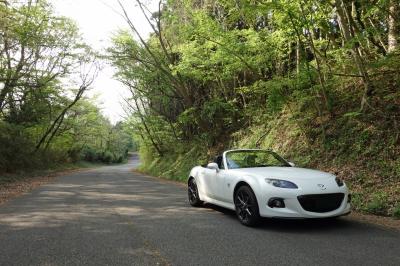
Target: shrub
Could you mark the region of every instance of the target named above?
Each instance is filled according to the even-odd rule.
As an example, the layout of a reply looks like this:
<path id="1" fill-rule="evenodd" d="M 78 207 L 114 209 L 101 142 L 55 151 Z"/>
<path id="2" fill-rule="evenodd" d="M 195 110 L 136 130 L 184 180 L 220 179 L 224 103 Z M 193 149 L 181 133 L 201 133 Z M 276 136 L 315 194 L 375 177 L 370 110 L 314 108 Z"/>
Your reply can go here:
<path id="1" fill-rule="evenodd" d="M 37 157 L 32 156 L 34 144 L 24 132 L 22 127 L 17 126 L 3 122 L 0 122 L 0 172 L 12 172 L 21 169 L 26 168 L 30 168 L 35 166 L 37 162 Z"/>
<path id="2" fill-rule="evenodd" d="M 100 160 L 105 163 L 112 163 L 114 161 L 114 157 L 112 153 L 108 151 L 106 151 L 102 153 L 101 158 Z"/>
<path id="3" fill-rule="evenodd" d="M 393 216 L 397 219 L 400 219 L 400 203 L 398 203 L 394 208 L 393 212 Z"/>
<path id="4" fill-rule="evenodd" d="M 116 163 L 122 163 L 123 161 L 123 156 L 119 156 L 113 161 Z"/>
<path id="5" fill-rule="evenodd" d="M 75 162 L 79 161 L 79 160 L 81 157 L 81 150 L 79 149 L 73 148 L 68 151 L 68 156 L 71 161 L 75 163 Z"/>
<path id="6" fill-rule="evenodd" d="M 363 207 L 364 199 L 364 195 L 360 193 L 352 193 L 352 198 L 351 203 L 352 207 L 356 210 L 361 210 Z"/>
<path id="7" fill-rule="evenodd" d="M 88 147 L 84 149 L 82 153 L 83 153 L 83 159 L 86 161 L 93 162 L 98 161 L 99 158 L 98 153 L 96 150 L 90 147 Z"/>
<path id="8" fill-rule="evenodd" d="M 367 204 L 365 208 L 366 211 L 373 214 L 381 215 L 385 215 L 387 211 L 388 207 L 388 197 L 386 193 L 382 192 L 378 192 L 373 194 L 371 199 Z"/>

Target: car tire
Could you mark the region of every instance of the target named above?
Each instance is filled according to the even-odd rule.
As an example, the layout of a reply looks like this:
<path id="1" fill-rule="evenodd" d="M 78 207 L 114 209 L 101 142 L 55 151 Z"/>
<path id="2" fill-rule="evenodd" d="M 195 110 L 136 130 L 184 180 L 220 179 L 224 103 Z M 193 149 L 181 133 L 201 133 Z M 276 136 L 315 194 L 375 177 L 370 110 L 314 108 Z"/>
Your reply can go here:
<path id="1" fill-rule="evenodd" d="M 190 205 L 194 206 L 195 207 L 201 206 L 203 203 L 200 199 L 196 182 L 194 178 L 190 178 L 190 179 L 188 182 L 188 198 Z"/>
<path id="2" fill-rule="evenodd" d="M 240 186 L 236 191 L 234 197 L 234 202 L 235 206 L 236 214 L 239 220 L 243 225 L 250 226 L 255 226 L 260 223 L 261 218 L 259 214 L 259 208 L 255 194 L 249 186 Z"/>

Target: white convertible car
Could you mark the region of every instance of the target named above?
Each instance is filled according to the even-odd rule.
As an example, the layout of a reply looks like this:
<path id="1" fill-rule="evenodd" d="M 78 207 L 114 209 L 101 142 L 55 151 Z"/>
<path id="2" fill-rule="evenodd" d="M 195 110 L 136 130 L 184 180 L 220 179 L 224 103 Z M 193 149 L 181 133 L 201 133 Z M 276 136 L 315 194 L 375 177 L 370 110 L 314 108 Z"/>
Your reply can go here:
<path id="1" fill-rule="evenodd" d="M 205 167 L 197 166 L 191 170 L 188 181 L 188 193 L 189 201 L 192 206 L 200 206 L 204 201 L 236 211 L 237 216 L 242 224 L 250 226 L 257 224 L 261 217 L 292 218 L 321 218 L 336 217 L 349 214 L 351 210 L 350 203 L 351 198 L 346 184 L 341 180 L 332 174 L 316 170 L 295 167 L 293 163 L 287 161 L 273 151 L 254 149 L 240 149 L 226 151 L 220 156 L 216 157 L 214 162 L 210 163 Z"/>

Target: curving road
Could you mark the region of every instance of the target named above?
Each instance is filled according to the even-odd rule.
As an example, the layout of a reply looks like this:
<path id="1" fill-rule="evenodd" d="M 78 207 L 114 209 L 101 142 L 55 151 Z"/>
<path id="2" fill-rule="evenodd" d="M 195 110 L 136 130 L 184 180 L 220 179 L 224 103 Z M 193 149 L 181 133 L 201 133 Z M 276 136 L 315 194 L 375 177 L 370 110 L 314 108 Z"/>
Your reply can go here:
<path id="1" fill-rule="evenodd" d="M 192 208 L 187 204 L 185 186 L 145 176 L 131 171 L 138 162 L 137 158 L 133 158 L 129 164 L 105 167 L 60 177 L 53 183 L 45 185 L 31 192 L 0 206 L 0 265 L 263 265 L 400 265 L 400 233 L 354 221 L 348 218 L 342 218 L 336 221 L 303 221 L 267 220 L 258 228 L 248 228 L 240 225 L 233 213 L 210 205 L 200 208 Z"/>

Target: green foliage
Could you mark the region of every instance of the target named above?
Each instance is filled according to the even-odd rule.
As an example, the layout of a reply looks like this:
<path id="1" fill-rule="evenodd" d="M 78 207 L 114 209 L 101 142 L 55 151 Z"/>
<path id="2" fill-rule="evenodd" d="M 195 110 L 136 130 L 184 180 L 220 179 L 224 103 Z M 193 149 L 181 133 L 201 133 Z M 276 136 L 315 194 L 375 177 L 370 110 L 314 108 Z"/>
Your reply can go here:
<path id="1" fill-rule="evenodd" d="M 23 127 L 10 124 L 0 121 L 0 172 L 5 171 L 9 171 L 23 167 L 27 166 L 31 166 L 35 163 L 35 159 L 31 156 L 33 144 L 31 140 L 24 133 L 24 129 Z"/>
<path id="2" fill-rule="evenodd" d="M 365 195 L 362 193 L 352 193 L 352 198 L 351 203 L 353 208 L 359 211 L 365 210 Z"/>
<path id="3" fill-rule="evenodd" d="M 190 147 L 183 145 L 178 144 L 173 151 L 170 152 L 168 157 L 154 157 L 150 147 L 141 146 L 139 155 L 140 153 L 141 163 L 140 170 L 150 174 L 154 176 L 161 176 L 168 179 L 178 180 L 184 182 L 188 177 L 189 172 L 194 165 L 202 165 L 207 162 L 206 153 L 207 152 L 201 144 L 195 144 Z"/>
<path id="4" fill-rule="evenodd" d="M 154 17 L 160 20 L 161 31 L 157 31 L 144 41 L 136 38 L 136 29 L 117 33 L 109 50 L 109 60 L 117 69 L 116 78 L 128 87 L 133 95 L 127 101 L 132 114 L 126 123 L 140 147 L 144 171 L 169 178 L 183 179 L 191 167 L 225 149 L 237 147 L 253 148 L 258 144 L 263 148 L 275 149 L 299 165 L 343 172 L 346 182 L 352 187 L 356 209 L 387 215 L 399 197 L 392 188 L 399 186 L 399 118 L 400 55 L 397 50 L 388 52 L 388 8 L 393 1 L 380 1 L 376 3 L 336 1 L 303 1 L 295 0 L 265 1 L 224 1 L 168 0 Z M 363 195 L 375 194 L 371 199 Z"/>
<path id="5" fill-rule="evenodd" d="M 0 172 L 14 172 L 26 170 L 50 168 L 58 164 L 73 163 L 85 158 L 91 161 L 122 162 L 127 156 L 127 151 L 133 147 L 132 137 L 123 123 L 112 125 L 92 102 L 83 96 L 97 74 L 98 68 L 96 53 L 82 41 L 77 27 L 72 20 L 55 14 L 49 1 L 2 1 L 0 7 Z"/>
<path id="6" fill-rule="evenodd" d="M 373 194 L 370 200 L 365 207 L 365 211 L 366 211 L 373 214 L 381 215 L 385 214 L 388 208 L 388 197 L 386 193 L 382 192 L 377 192 Z"/>
<path id="7" fill-rule="evenodd" d="M 110 151 L 106 151 L 102 153 L 99 159 L 103 162 L 108 163 L 110 163 L 114 161 L 115 159 L 113 155 Z"/>
<path id="8" fill-rule="evenodd" d="M 98 152 L 94 149 L 90 147 L 85 147 L 82 152 L 83 159 L 86 161 L 93 162 L 100 161 Z"/>
<path id="9" fill-rule="evenodd" d="M 396 219 L 400 219 L 400 205 L 398 202 L 397 205 L 396 204 L 393 211 L 393 215 Z"/>
<path id="10" fill-rule="evenodd" d="M 127 127 L 123 122 L 113 126 L 100 112 L 100 110 L 87 100 L 81 100 L 77 105 L 72 108 L 65 119 L 64 123 L 59 135 L 55 137 L 52 143 L 46 150 L 35 151 L 35 140 L 38 136 L 37 129 L 27 128 L 23 126 L 0 121 L 0 173 L 5 172 L 13 172 L 32 169 L 44 169 L 54 167 L 55 165 L 72 162 L 76 163 L 81 160 L 85 160 L 90 162 L 119 163 L 123 162 L 128 156 L 128 151 L 134 147 L 132 136 Z"/>

